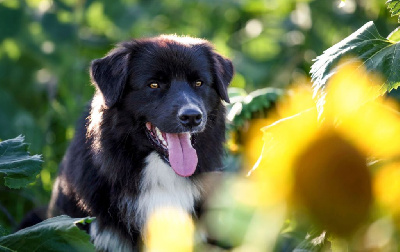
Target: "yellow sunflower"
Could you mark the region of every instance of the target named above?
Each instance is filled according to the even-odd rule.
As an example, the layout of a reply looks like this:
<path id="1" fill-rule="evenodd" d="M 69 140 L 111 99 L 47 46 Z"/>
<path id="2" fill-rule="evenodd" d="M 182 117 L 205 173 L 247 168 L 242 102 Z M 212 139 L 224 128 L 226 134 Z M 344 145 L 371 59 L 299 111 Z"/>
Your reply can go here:
<path id="1" fill-rule="evenodd" d="M 376 178 L 367 163 L 378 160 L 388 160 L 397 158 L 400 153 L 400 117 L 394 102 L 382 96 L 381 88 L 376 83 L 383 83 L 379 78 L 366 72 L 357 62 L 344 65 L 331 79 L 327 86 L 325 94 L 316 94 L 324 98 L 322 107 L 318 110 L 314 105 L 310 86 L 308 91 L 303 88 L 294 91 L 294 95 L 290 96 L 280 106 L 286 110 L 286 115 L 291 115 L 263 128 L 264 144 L 261 156 L 250 173 L 250 180 L 254 182 L 257 196 L 252 203 L 267 206 L 289 203 L 307 212 L 317 224 L 331 232 L 345 236 L 354 232 L 369 216 L 371 206 L 375 200 L 391 205 L 399 198 L 398 186 L 388 187 L 398 192 L 387 196 L 385 192 L 385 182 L 390 180 L 389 173 L 396 177 L 400 173 L 397 166 Z M 305 104 L 310 106 L 305 109 Z"/>

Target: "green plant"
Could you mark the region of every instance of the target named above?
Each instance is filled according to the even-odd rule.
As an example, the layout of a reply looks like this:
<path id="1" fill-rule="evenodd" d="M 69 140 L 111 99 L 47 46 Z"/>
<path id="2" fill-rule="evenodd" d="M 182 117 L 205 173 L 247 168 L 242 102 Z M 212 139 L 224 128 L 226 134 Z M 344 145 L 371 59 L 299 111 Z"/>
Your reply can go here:
<path id="1" fill-rule="evenodd" d="M 30 156 L 28 150 L 28 144 L 24 143 L 24 137 L 18 136 L 16 138 L 0 142 L 0 173 L 4 174 L 4 182 L 7 187 L 17 189 L 26 186 L 30 183 L 34 182 L 41 169 L 41 162 L 42 164 L 41 156 L 38 155 Z"/>
<path id="2" fill-rule="evenodd" d="M 90 237 L 86 232 L 79 229 L 78 225 L 86 225 L 92 222 L 95 218 L 71 218 L 67 216 L 58 216 L 44 221 L 31 227 L 20 230 L 12 234 L 8 234 L 8 231 L 0 226 L 0 251 L 90 251 L 94 251 L 94 246 L 90 241 Z M 37 155 L 30 156 L 28 149 L 28 145 L 24 141 L 24 137 L 18 135 L 18 137 L 0 142 L 0 172 L 4 177 L 4 182 L 7 187 L 15 189 L 27 186 L 30 183 L 34 182 L 41 169 L 41 156 Z"/>
<path id="3" fill-rule="evenodd" d="M 79 229 L 78 225 L 86 225 L 92 222 L 95 218 L 71 218 L 67 216 L 58 216 L 44 221 L 33 226 L 8 235 L 6 236 L 0 237 L 0 250 L 9 251 L 19 251 L 23 252 L 38 251 L 80 251 L 84 252 L 89 251 L 95 251 L 93 244 L 90 241 L 90 235 Z"/>
<path id="4" fill-rule="evenodd" d="M 372 21 L 364 25 L 355 32 L 328 49 L 321 55 L 317 57 L 315 62 L 312 66 L 310 71 L 314 87 L 316 91 L 323 91 L 328 80 L 338 69 L 338 65 L 339 61 L 345 58 L 355 57 L 367 70 L 381 74 L 385 81 L 381 85 L 382 93 L 390 92 L 392 89 L 396 89 L 400 84 L 400 51 L 400 27 L 391 32 L 386 38 L 382 37 Z M 400 15 L 400 0 L 390 0 L 386 2 L 393 15 Z M 341 67 L 345 66 L 342 63 Z"/>
<path id="5" fill-rule="evenodd" d="M 329 96 L 329 84 L 332 76 L 341 70 L 344 79 L 335 81 L 346 85 L 337 90 L 335 102 L 338 109 L 341 103 L 354 110 L 345 117 L 346 110 L 340 111 L 330 118 L 318 121 L 314 108 L 286 118 L 282 118 L 277 123 L 264 128 L 264 155 L 254 167 L 250 176 L 256 176 L 257 186 L 252 187 L 251 183 L 239 181 L 230 189 L 236 192 L 235 187 L 247 188 L 245 195 L 258 195 L 244 199 L 233 197 L 238 209 L 252 207 L 262 209 L 264 220 L 272 217 L 285 219 L 271 209 L 280 205 L 274 201 L 281 191 L 289 190 L 293 171 L 290 165 L 283 161 L 288 158 L 290 149 L 300 149 L 303 143 L 297 140 L 307 134 L 306 129 L 314 123 L 315 128 L 327 126 L 313 137 L 322 140 L 324 131 L 335 130 L 339 127 L 347 128 L 351 126 L 355 134 L 359 133 L 361 141 L 368 138 L 375 139 L 364 146 L 369 151 L 375 146 L 384 147 L 384 135 L 380 130 L 394 129 L 386 139 L 386 143 L 396 150 L 396 145 L 387 139 L 398 141 L 398 113 L 375 96 L 367 98 L 371 87 L 360 89 L 355 93 L 352 85 L 371 82 L 378 87 L 380 96 L 400 87 L 400 28 L 396 29 L 386 37 L 381 36 L 373 22 L 368 22 L 351 35 L 334 45 L 317 58 L 311 69 L 314 92 L 317 96 L 315 100 L 322 110 L 333 110 L 323 106 Z M 356 174 L 355 166 L 334 167 L 338 156 L 342 158 L 346 154 L 341 152 L 344 148 L 342 144 L 335 145 L 335 141 L 340 142 L 339 138 L 325 142 L 323 147 L 318 145 L 309 156 L 301 161 L 294 170 L 298 169 L 300 178 L 314 178 L 305 183 L 307 189 L 311 194 L 302 197 L 318 197 L 317 207 L 311 206 L 311 216 L 308 220 L 298 208 L 294 212 L 289 203 L 289 211 L 284 227 L 275 240 L 269 237 L 273 241 L 260 243 L 268 247 L 275 242 L 275 250 L 280 251 L 289 249 L 299 251 L 351 251 L 367 240 L 363 246 L 375 246 L 383 250 L 398 247 L 398 228 L 396 222 L 398 215 L 396 204 L 392 205 L 399 193 L 392 184 L 396 182 L 399 166 L 397 154 L 389 155 L 382 148 L 375 152 L 366 152 L 370 159 L 381 156 L 386 167 L 382 168 L 381 162 L 366 166 L 366 160 L 361 159 L 360 166 L 366 177 L 364 182 L 360 175 L 354 180 L 359 182 L 356 187 L 367 184 L 365 198 L 373 197 L 379 204 L 369 202 L 367 207 L 361 207 L 360 216 L 369 214 L 368 208 L 374 209 L 370 219 L 356 222 L 351 228 L 347 226 L 353 219 L 338 221 L 334 215 L 352 215 L 353 207 L 346 209 L 345 204 L 328 205 L 341 197 L 337 197 L 341 179 L 334 180 L 334 176 L 324 177 L 324 168 L 331 166 L 333 172 L 345 167 L 345 172 L 337 172 L 332 174 L 344 174 L 343 181 Z M 247 109 L 240 113 L 236 113 L 237 119 L 233 118 L 234 125 L 242 125 L 252 119 L 250 107 L 259 107 L 259 101 L 249 99 L 245 104 Z M 400 15 L 400 0 L 386 2 L 393 15 Z M 311 226 L 323 214 L 322 221 L 333 220 L 330 224 L 323 223 L 318 229 Z M 387 229 L 392 229 L 385 235 L 386 245 L 376 244 L 384 241 L 374 237 Z M 255 229 L 260 232 L 265 231 L 254 222 L 254 227 L 247 227 L 247 234 L 253 234 Z M 305 160 L 316 165 L 311 173 L 307 174 L 309 166 L 301 167 Z M 244 234 L 249 240 L 247 246 L 261 242 L 256 238 Z M 384 192 L 372 192 L 372 190 L 381 190 L 378 184 L 386 182 Z M 363 105 L 372 100 L 378 109 Z M 354 123 L 358 118 L 369 119 L 358 125 Z M 325 155 L 324 163 L 312 163 Z M 351 195 L 351 187 L 344 190 L 344 195 Z M 233 209 L 225 209 L 225 214 L 229 217 Z M 350 155 L 347 161 L 352 162 L 358 158 Z M 363 111 L 358 111 L 350 105 L 362 107 Z M 318 185 L 317 181 L 324 181 L 328 186 Z M 336 188 L 329 193 L 322 190 L 328 188 Z M 358 229 L 360 233 L 353 237 L 351 233 Z M 356 205 L 359 195 L 350 202 Z M 337 229 L 336 224 L 344 224 L 344 228 Z M 281 180 L 284 172 L 288 173 L 286 179 Z M 392 121 L 385 121 L 388 117 L 397 118 Z M 386 194 L 393 195 L 393 197 L 381 197 Z M 374 230 L 379 223 L 381 230 Z M 363 73 L 364 68 L 372 74 Z M 319 212 L 321 205 L 325 211 Z M 269 100 L 263 96 L 267 105 Z M 226 222 L 224 226 L 234 223 Z M 362 201 L 361 206 L 368 204 Z M 378 75 L 382 78 L 372 78 Z M 256 213 L 252 218 L 257 219 Z M 347 120 L 348 124 L 341 124 Z M 286 203 L 287 198 L 281 201 Z M 371 185 L 370 179 L 375 184 Z M 222 234 L 227 234 L 221 229 Z M 267 241 L 266 234 L 263 238 Z M 263 193 L 259 195 L 263 187 Z M 264 206 L 261 200 L 265 200 Z"/>

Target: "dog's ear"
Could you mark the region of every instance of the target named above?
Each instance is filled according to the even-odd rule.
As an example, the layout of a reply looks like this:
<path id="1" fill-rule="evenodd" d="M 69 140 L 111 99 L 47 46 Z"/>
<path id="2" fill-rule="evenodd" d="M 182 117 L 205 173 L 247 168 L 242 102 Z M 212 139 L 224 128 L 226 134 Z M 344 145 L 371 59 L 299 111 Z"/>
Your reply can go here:
<path id="1" fill-rule="evenodd" d="M 113 106 L 120 98 L 123 92 L 128 76 L 128 69 L 130 54 L 126 48 L 121 47 L 115 49 L 110 52 L 104 57 L 100 59 L 93 60 L 91 64 L 90 70 L 90 74 L 92 82 L 96 87 L 103 95 L 107 107 Z"/>
<path id="2" fill-rule="evenodd" d="M 228 103 L 230 102 L 228 95 L 227 88 L 231 81 L 234 73 L 234 69 L 231 61 L 228 59 L 216 53 L 215 52 L 213 56 L 214 64 L 214 69 L 216 77 L 217 90 L 221 98 Z"/>

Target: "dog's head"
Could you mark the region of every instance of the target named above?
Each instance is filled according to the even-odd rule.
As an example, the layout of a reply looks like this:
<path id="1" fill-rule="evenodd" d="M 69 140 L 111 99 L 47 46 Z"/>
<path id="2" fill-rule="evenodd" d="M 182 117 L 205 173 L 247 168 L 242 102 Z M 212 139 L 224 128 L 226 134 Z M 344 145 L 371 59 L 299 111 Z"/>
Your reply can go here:
<path id="1" fill-rule="evenodd" d="M 105 108 L 117 108 L 125 111 L 134 116 L 135 123 L 143 123 L 143 128 L 154 148 L 169 162 L 176 173 L 182 176 L 189 176 L 194 173 L 197 163 L 197 154 L 192 145 L 192 135 L 203 132 L 208 125 L 209 118 L 215 110 L 221 106 L 221 100 L 228 102 L 227 88 L 233 76 L 233 67 L 231 61 L 216 53 L 208 42 L 204 40 L 186 37 L 168 36 L 162 36 L 154 38 L 134 40 L 122 43 L 103 58 L 92 61 L 91 69 L 91 78 L 98 91 L 103 96 Z"/>

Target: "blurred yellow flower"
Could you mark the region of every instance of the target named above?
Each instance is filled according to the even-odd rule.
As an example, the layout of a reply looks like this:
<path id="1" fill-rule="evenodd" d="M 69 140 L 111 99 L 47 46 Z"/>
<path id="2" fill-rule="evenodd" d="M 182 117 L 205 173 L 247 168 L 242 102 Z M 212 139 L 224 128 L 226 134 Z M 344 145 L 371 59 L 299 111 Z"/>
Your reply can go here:
<path id="1" fill-rule="evenodd" d="M 263 138 L 264 144 L 260 158 L 249 173 L 250 177 L 256 184 L 259 189 L 255 194 L 261 197 L 254 200 L 254 203 L 266 207 L 281 203 L 287 200 L 291 191 L 291 185 L 292 175 L 291 168 L 298 150 L 304 149 L 314 135 L 318 128 L 317 118 L 318 116 L 312 96 L 311 86 L 298 86 L 290 91 L 288 96 L 284 97 L 282 101 L 277 106 L 277 110 L 271 117 L 276 122 L 262 129 L 264 134 Z"/>
<path id="2" fill-rule="evenodd" d="M 250 169 L 258 159 L 261 153 L 262 148 L 263 144 L 261 128 L 271 123 L 270 119 L 261 118 L 259 119 L 252 119 L 247 123 L 245 125 L 241 130 L 241 137 L 243 141 L 241 153 L 243 157 L 242 168 L 246 170 Z"/>
<path id="3" fill-rule="evenodd" d="M 293 185 L 293 199 L 297 205 L 306 207 L 306 211 L 323 227 L 337 234 L 346 235 L 353 231 L 365 220 L 368 215 L 370 206 L 372 202 L 371 181 L 371 175 L 367 167 L 366 156 L 362 153 L 353 145 L 333 130 L 328 130 L 325 132 L 320 132 L 318 138 L 314 139 L 304 151 L 299 154 L 293 165 L 294 180 Z"/>
<path id="4" fill-rule="evenodd" d="M 345 67 L 333 76 L 327 88 L 326 102 L 324 106 L 322 119 L 333 126 L 351 142 L 364 151 L 368 156 L 376 158 L 389 158 L 400 154 L 400 122 L 397 104 L 392 101 L 383 97 L 381 88 L 378 84 L 385 83 L 377 75 L 369 74 L 355 62 Z"/>
<path id="5" fill-rule="evenodd" d="M 174 252 L 178 251 L 183 252 L 188 252 L 193 251 L 194 229 L 195 231 L 193 220 L 189 214 L 182 210 L 174 208 L 162 208 L 155 211 L 150 217 L 146 224 L 144 241 L 146 247 L 145 251 L 154 252 Z"/>
<path id="6" fill-rule="evenodd" d="M 204 225 L 210 229 L 209 235 L 221 243 L 237 246 L 234 251 L 272 251 L 287 215 L 295 211 L 298 216 L 305 217 L 304 212 L 313 223 L 331 233 L 341 236 L 337 241 L 344 241 L 356 231 L 363 230 L 357 234 L 364 240 L 359 243 L 361 252 L 363 248 L 382 247 L 381 244 L 390 244 L 390 225 L 381 226 L 380 219 L 387 220 L 386 216 L 379 215 L 380 211 L 371 211 L 377 202 L 389 212 L 400 213 L 399 201 L 400 197 L 400 162 L 378 169 L 370 163 L 399 161 L 400 147 L 400 117 L 397 106 L 393 101 L 382 96 L 381 88 L 375 84 L 384 83 L 377 76 L 369 74 L 358 63 L 349 63 L 342 66 L 331 79 L 323 93 L 314 94 L 311 85 L 294 86 L 269 114 L 268 118 L 261 121 L 249 122 L 247 131 L 241 134 L 248 142 L 243 145 L 243 152 L 247 162 L 255 162 L 246 179 L 233 177 L 225 181 L 221 190 L 210 202 Z M 257 129 L 263 124 L 268 125 L 262 129 L 263 141 L 261 156 L 255 161 L 254 156 L 259 153 L 260 144 L 255 138 L 261 136 Z M 389 230 L 379 240 L 376 235 L 381 230 Z M 317 107 L 314 97 L 323 97 Z M 379 219 L 371 224 L 368 220 Z"/>
<path id="7" fill-rule="evenodd" d="M 382 207 L 390 209 L 392 214 L 394 214 L 396 218 L 400 217 L 400 162 L 394 162 L 396 163 L 391 163 L 380 168 L 376 173 L 374 183 L 374 194 L 378 202 Z"/>
<path id="8" fill-rule="evenodd" d="M 369 74 L 357 63 L 347 63 L 331 79 L 327 86 L 322 109 L 318 111 L 312 98 L 311 87 L 295 89 L 278 107 L 276 122 L 264 128 L 264 144 L 261 156 L 250 173 L 250 178 L 256 185 L 258 198 L 253 202 L 265 207 L 286 203 L 290 203 L 305 209 L 318 224 L 340 235 L 347 235 L 354 231 L 368 215 L 372 200 L 372 184 L 376 185 L 383 182 L 372 182 L 372 174 L 367 165 L 369 159 L 384 159 L 396 157 L 400 154 L 400 117 L 393 102 L 383 97 L 379 84 L 383 83 L 377 76 Z M 379 197 L 384 193 L 377 193 L 375 188 L 375 195 Z M 321 97 L 325 94 L 316 94 Z"/>

